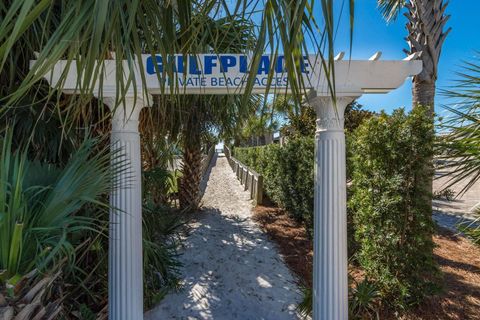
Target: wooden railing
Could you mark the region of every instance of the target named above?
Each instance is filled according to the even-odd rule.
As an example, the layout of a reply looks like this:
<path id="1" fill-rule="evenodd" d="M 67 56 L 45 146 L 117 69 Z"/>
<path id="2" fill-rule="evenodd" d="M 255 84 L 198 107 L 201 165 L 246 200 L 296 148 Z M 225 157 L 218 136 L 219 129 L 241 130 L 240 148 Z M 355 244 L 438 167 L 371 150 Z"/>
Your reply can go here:
<path id="1" fill-rule="evenodd" d="M 235 173 L 238 179 L 244 187 L 244 191 L 250 191 L 250 199 L 253 199 L 256 205 L 262 204 L 263 200 L 263 176 L 250 168 L 232 156 L 229 148 L 224 145 L 224 153 L 232 169 Z"/>
<path id="2" fill-rule="evenodd" d="M 202 173 L 201 177 L 204 177 L 207 171 L 210 164 L 215 153 L 215 148 L 213 145 L 209 150 L 206 156 L 202 161 Z"/>

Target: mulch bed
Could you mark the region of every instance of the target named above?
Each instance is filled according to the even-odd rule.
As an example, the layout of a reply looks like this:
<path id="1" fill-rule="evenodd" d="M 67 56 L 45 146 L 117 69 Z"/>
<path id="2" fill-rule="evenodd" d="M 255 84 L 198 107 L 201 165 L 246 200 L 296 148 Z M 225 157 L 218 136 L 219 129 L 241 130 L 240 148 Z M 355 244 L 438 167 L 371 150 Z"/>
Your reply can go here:
<path id="1" fill-rule="evenodd" d="M 442 272 L 444 280 L 442 292 L 436 296 L 428 297 L 423 304 L 400 317 L 391 315 L 382 314 L 382 319 L 404 319 L 409 320 L 423 319 L 427 320 L 448 319 L 462 320 L 467 319 L 480 319 L 480 247 L 474 245 L 468 240 L 445 229 L 440 229 L 433 239 L 437 246 L 434 251 Z M 287 265 L 298 278 L 300 283 L 307 286 L 311 286 L 313 255 L 313 243 L 308 238 L 303 226 L 293 220 L 282 210 L 273 206 L 257 206 L 254 210 L 254 218 L 277 245 Z M 358 268 L 350 267 L 350 272 L 355 279 L 363 273 Z"/>

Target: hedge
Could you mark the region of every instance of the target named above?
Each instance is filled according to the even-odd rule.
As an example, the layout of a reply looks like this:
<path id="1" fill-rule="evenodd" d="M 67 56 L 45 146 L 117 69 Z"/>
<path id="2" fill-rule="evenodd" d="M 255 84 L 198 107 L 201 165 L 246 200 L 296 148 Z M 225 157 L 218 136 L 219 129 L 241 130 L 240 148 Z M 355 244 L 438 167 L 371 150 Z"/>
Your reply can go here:
<path id="1" fill-rule="evenodd" d="M 286 210 L 292 218 L 299 222 L 304 223 L 310 233 L 313 225 L 314 181 L 314 139 L 309 137 L 291 138 L 286 145 L 282 146 L 275 144 L 260 147 L 238 148 L 234 148 L 234 156 L 239 160 L 264 176 L 264 190 L 266 195 L 275 203 Z"/>
<path id="2" fill-rule="evenodd" d="M 432 147 L 434 138 L 433 123 L 425 108 L 418 107 L 408 115 L 401 109 L 397 110 L 390 116 L 385 114 L 369 119 L 357 129 L 351 142 L 352 185 L 349 209 L 353 214 L 353 222 L 358 249 L 357 257 L 368 278 L 376 282 L 385 301 L 395 308 L 403 308 L 420 303 L 424 296 L 436 289 L 435 281 L 438 271 L 433 255 L 433 243 L 432 236 L 434 228 L 430 203 L 431 195 L 422 184 L 432 173 L 428 168 L 433 155 Z"/>

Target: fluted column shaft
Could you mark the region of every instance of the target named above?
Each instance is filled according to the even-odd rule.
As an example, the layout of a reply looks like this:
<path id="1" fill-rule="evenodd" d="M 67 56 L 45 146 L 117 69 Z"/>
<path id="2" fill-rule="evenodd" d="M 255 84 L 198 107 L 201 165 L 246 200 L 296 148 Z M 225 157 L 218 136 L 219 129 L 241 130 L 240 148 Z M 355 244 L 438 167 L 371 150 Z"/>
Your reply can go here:
<path id="1" fill-rule="evenodd" d="M 316 109 L 317 114 L 315 144 L 315 191 L 314 214 L 314 249 L 313 282 L 313 320 L 343 320 L 348 319 L 347 229 L 346 210 L 346 149 L 344 129 L 344 108 L 355 98 L 351 97 L 338 97 L 335 104 L 331 97 L 315 97 L 308 102 Z"/>
<path id="2" fill-rule="evenodd" d="M 143 319 L 143 271 L 142 248 L 142 209 L 140 137 L 138 128 L 140 111 L 143 106 L 143 100 L 126 97 L 124 103 L 121 102 L 114 112 L 112 119 L 111 144 L 112 156 L 112 166 L 121 167 L 114 179 L 114 184 L 110 197 L 111 208 L 110 213 L 109 248 L 109 272 L 108 276 L 109 286 L 109 320 L 132 320 Z M 114 99 L 103 99 L 113 109 L 115 103 Z"/>

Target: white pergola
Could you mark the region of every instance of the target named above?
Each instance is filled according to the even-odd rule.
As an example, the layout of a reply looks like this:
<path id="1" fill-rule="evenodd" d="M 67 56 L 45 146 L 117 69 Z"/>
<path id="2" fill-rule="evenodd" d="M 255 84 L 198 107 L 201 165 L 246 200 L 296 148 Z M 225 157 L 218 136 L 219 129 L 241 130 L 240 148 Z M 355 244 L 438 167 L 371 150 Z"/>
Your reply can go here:
<path id="1" fill-rule="evenodd" d="M 165 78 L 165 74 L 159 76 L 163 69 L 163 58 L 145 55 L 142 62 L 128 68 L 128 62 L 124 61 L 124 70 L 130 70 L 130 75 L 123 74 L 124 80 L 132 76 L 136 79 L 119 98 L 117 83 L 116 60 L 105 61 L 95 82 L 91 84 L 94 94 L 115 111 L 112 119 L 111 146 L 114 150 L 122 148 L 122 158 L 113 161 L 128 160 L 131 167 L 129 171 L 120 173 L 110 197 L 112 208 L 110 214 L 109 255 L 109 318 L 116 320 L 143 319 L 142 217 L 140 139 L 138 127 L 140 110 L 147 104 L 149 94 L 160 94 L 172 84 L 177 84 L 178 94 L 242 94 L 251 57 L 235 54 L 206 54 L 186 58 L 180 55 L 170 57 L 176 64 L 178 76 L 172 81 Z M 315 55 L 305 57 L 302 76 L 310 91 L 306 99 L 316 110 L 317 116 L 316 125 L 314 229 L 313 314 L 314 320 L 343 320 L 348 318 L 347 231 L 346 208 L 346 168 L 344 122 L 344 111 L 346 106 L 355 99 L 366 93 L 386 93 L 401 86 L 407 78 L 421 72 L 422 63 L 413 55 L 399 61 L 381 61 L 379 52 L 367 60 L 352 60 L 344 61 L 342 52 L 335 59 L 335 96 L 331 93 L 319 57 Z M 289 92 L 282 57 L 264 55 L 257 71 L 253 93 L 263 94 L 266 90 L 268 71 L 272 70 L 274 82 L 269 93 L 275 90 L 280 93 Z M 65 60 L 59 62 L 43 76 L 56 88 L 60 82 L 63 92 L 71 94 L 78 93 L 79 73 L 74 62 L 69 65 Z M 158 77 L 166 83 L 161 85 Z M 120 102 L 124 106 L 115 108 Z M 37 62 L 31 61 L 32 66 Z"/>

